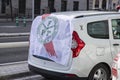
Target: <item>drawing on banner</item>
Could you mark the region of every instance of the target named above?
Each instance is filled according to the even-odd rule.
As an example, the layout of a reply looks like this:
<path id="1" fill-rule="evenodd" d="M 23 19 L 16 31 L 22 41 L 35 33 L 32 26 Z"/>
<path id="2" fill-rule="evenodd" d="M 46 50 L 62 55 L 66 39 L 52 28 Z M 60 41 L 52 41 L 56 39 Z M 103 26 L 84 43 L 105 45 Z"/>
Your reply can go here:
<path id="1" fill-rule="evenodd" d="M 50 56 L 56 56 L 57 57 L 56 53 L 55 52 L 54 46 L 52 41 L 56 35 L 58 31 L 58 19 L 55 17 L 47 16 L 44 18 L 42 18 L 42 20 L 39 26 L 38 25 L 37 34 L 37 38 L 40 43 L 43 44 L 46 50 Z"/>
<path id="2" fill-rule="evenodd" d="M 62 15 L 58 16 L 53 14 L 47 14 L 40 16 L 36 17 L 32 24 L 32 27 L 30 37 L 30 54 L 31 54 L 36 57 L 41 59 L 41 57 L 47 59 L 49 59 L 57 63 L 65 66 L 68 65 L 69 60 L 69 56 L 70 58 L 72 51 L 71 53 L 71 48 L 72 38 L 73 28 L 71 24 L 70 23 L 72 19 L 73 18 L 69 18 L 66 16 Z"/>

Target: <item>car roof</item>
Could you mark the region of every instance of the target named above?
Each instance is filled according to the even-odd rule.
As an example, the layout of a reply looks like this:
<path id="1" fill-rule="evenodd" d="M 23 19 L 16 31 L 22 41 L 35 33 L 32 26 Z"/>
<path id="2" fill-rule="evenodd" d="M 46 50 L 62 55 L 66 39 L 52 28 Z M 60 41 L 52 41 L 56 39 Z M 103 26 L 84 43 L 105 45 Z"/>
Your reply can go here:
<path id="1" fill-rule="evenodd" d="M 57 12 L 52 14 L 59 15 L 63 15 L 71 17 L 76 18 L 87 16 L 100 15 L 107 15 L 116 14 L 120 14 L 119 12 L 114 12 L 116 11 L 112 12 L 114 11 L 68 11 L 64 12 Z"/>

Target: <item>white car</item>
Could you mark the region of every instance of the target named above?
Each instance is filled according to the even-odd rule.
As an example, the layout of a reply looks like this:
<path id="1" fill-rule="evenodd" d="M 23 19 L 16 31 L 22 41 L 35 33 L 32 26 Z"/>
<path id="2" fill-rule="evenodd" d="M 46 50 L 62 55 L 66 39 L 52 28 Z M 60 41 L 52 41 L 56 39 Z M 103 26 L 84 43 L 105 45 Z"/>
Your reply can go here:
<path id="1" fill-rule="evenodd" d="M 120 80 L 120 54 L 119 52 L 115 58 L 114 57 L 112 68 L 112 80 Z"/>
<path id="2" fill-rule="evenodd" d="M 74 79 L 87 80 L 85 79 L 92 80 L 110 80 L 111 76 L 111 70 L 113 58 L 115 57 L 116 53 L 120 52 L 120 13 L 116 12 L 109 12 L 89 11 L 71 11 L 67 12 L 61 12 L 57 13 L 47 14 L 40 16 L 39 16 L 33 21 L 31 30 L 30 39 L 29 57 L 28 58 L 29 69 L 34 72 L 38 73 L 47 78 L 60 79 L 67 79 L 65 78 L 76 80 Z"/>

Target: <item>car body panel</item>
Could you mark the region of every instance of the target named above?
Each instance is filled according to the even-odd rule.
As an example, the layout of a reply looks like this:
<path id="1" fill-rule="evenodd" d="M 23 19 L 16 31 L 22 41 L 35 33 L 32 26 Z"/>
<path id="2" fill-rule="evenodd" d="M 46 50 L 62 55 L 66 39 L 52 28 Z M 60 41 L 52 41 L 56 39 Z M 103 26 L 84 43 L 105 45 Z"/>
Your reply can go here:
<path id="1" fill-rule="evenodd" d="M 72 52 L 71 50 L 69 61 L 67 66 L 64 66 L 60 64 L 54 62 L 54 61 L 45 60 L 32 56 L 34 55 L 29 54 L 28 63 L 29 64 L 38 68 L 47 70 L 57 72 L 63 73 L 74 74 L 80 77 L 88 77 L 91 71 L 96 65 L 101 64 L 106 64 L 110 67 L 111 67 L 113 58 L 116 54 L 116 48 L 118 53 L 120 48 L 118 46 L 117 48 L 113 46 L 113 44 L 118 43 L 120 43 L 120 41 L 118 40 L 114 40 L 113 38 L 111 25 L 111 19 L 116 18 L 120 16 L 117 12 L 109 12 L 87 11 L 77 11 L 75 12 L 66 12 L 52 13 L 55 15 L 61 15 L 70 16 L 70 19 L 73 18 L 70 23 L 74 28 L 74 32 L 75 30 L 78 34 L 79 38 L 83 41 L 84 41 L 85 45 L 81 51 L 80 52 L 78 56 L 74 58 L 72 58 Z M 91 37 L 88 33 L 88 23 L 90 23 L 100 21 L 104 21 L 104 20 L 108 21 L 109 37 L 108 39 L 103 39 Z"/>

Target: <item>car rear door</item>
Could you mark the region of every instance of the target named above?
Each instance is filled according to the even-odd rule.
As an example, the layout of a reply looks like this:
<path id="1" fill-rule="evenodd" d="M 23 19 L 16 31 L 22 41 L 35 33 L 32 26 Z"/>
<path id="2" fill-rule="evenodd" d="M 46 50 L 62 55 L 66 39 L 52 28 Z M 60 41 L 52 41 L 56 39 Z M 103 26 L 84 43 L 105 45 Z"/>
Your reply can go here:
<path id="1" fill-rule="evenodd" d="M 109 19 L 109 24 L 110 22 L 109 26 L 110 24 L 110 37 L 111 47 L 111 51 L 113 58 L 117 55 L 116 54 L 120 52 L 120 17 L 119 19 L 120 16 L 114 16 L 114 17 Z"/>

